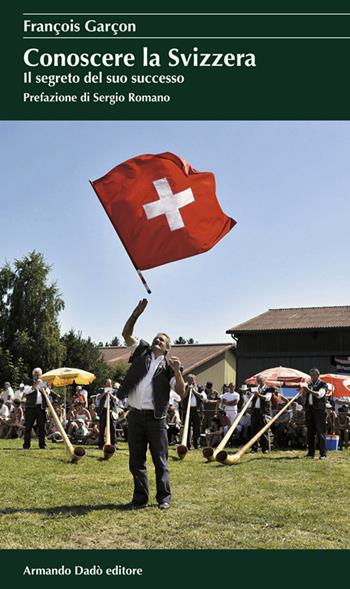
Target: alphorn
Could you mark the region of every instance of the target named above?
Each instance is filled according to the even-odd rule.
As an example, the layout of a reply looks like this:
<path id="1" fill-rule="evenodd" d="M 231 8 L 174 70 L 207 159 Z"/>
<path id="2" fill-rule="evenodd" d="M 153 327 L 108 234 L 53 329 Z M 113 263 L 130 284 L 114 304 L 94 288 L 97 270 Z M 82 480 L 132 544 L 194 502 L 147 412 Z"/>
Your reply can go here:
<path id="1" fill-rule="evenodd" d="M 105 460 L 109 460 L 113 455 L 115 453 L 115 449 L 114 445 L 111 444 L 110 421 L 110 394 L 108 391 L 107 396 L 106 421 L 105 434 L 105 443 L 103 448 L 104 458 Z"/>
<path id="2" fill-rule="evenodd" d="M 191 401 L 193 386 L 190 384 L 189 389 L 188 402 L 183 430 L 181 443 L 177 447 L 177 453 L 180 459 L 183 459 L 186 455 L 188 451 L 187 444 L 188 433 L 189 427 L 190 412 L 191 406 Z"/>
<path id="3" fill-rule="evenodd" d="M 216 461 L 226 465 L 236 464 L 239 460 L 254 444 L 271 426 L 301 394 L 299 391 L 293 398 L 289 400 L 285 406 L 256 434 L 241 448 L 235 453 L 230 455 L 224 450 L 220 451 L 216 456 Z"/>
<path id="4" fill-rule="evenodd" d="M 81 446 L 75 447 L 71 443 L 65 430 L 49 398 L 46 388 L 41 388 L 40 390 L 44 396 L 49 409 L 52 416 L 55 422 L 56 426 L 62 437 L 67 451 L 71 459 L 71 463 L 77 463 L 85 454 L 85 450 Z"/>
<path id="5" fill-rule="evenodd" d="M 252 395 L 248 400 L 244 406 L 231 425 L 224 437 L 221 441 L 216 448 L 208 447 L 203 448 L 203 456 L 209 461 L 215 461 L 217 454 L 224 449 L 226 445 L 231 437 L 244 414 L 245 414 L 251 403 L 254 395 Z"/>

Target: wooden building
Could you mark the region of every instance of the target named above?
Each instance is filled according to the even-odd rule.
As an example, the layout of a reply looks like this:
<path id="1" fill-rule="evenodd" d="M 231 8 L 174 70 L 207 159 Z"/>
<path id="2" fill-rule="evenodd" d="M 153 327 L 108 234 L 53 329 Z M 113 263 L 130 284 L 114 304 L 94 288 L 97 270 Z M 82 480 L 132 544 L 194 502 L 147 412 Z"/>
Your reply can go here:
<path id="1" fill-rule="evenodd" d="M 336 373 L 340 358 L 350 358 L 350 306 L 327 307 L 271 309 L 245 322 L 228 329 L 226 333 L 230 334 L 237 340 L 236 361 L 237 384 L 241 384 L 245 379 L 265 369 L 277 366 L 283 366 L 297 369 L 308 373 L 311 367 L 317 367 L 323 373 Z"/>
<path id="2" fill-rule="evenodd" d="M 171 353 L 179 357 L 184 367 L 184 376 L 192 373 L 196 375 L 198 383 L 204 385 L 208 381 L 213 382 L 215 389 L 220 390 L 223 384 L 236 381 L 236 372 L 235 343 L 227 343 L 205 344 L 171 345 Z M 114 347 L 112 346 L 99 348 L 105 361 L 113 364 L 121 361 L 127 362 L 129 358 L 129 350 L 125 347 Z"/>

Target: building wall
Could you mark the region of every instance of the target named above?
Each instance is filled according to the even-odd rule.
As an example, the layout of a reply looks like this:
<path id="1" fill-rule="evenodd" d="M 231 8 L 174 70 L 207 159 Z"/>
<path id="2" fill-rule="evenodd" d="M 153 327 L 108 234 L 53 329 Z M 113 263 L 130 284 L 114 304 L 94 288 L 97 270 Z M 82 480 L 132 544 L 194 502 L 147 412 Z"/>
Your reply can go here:
<path id="1" fill-rule="evenodd" d="M 280 365 L 300 370 L 307 373 L 313 367 L 317 367 L 322 373 L 335 372 L 335 368 L 332 364 L 332 356 L 350 355 L 350 329 L 328 329 L 328 330 L 288 332 L 283 331 L 270 333 L 259 332 L 255 334 L 239 334 L 237 352 L 237 381 L 239 385 L 246 379 L 263 370 Z"/>
<path id="2" fill-rule="evenodd" d="M 213 381 L 214 389 L 221 390 L 222 385 L 226 383 L 233 382 L 235 383 L 236 377 L 235 371 L 236 365 L 236 361 L 235 356 L 231 349 L 229 350 L 219 356 L 203 364 L 191 372 L 196 375 L 198 383 L 204 385 L 208 381 Z"/>

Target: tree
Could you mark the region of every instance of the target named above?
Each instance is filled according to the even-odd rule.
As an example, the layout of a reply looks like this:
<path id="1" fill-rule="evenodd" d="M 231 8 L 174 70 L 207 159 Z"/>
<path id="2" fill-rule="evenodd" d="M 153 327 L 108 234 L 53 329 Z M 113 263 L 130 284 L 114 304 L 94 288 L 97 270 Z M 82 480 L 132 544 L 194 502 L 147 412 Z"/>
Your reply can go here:
<path id="1" fill-rule="evenodd" d="M 113 368 L 104 361 L 101 353 L 97 344 L 92 341 L 90 337 L 83 339 L 81 332 L 76 332 L 72 329 L 61 338 L 61 341 L 66 351 L 64 362 L 65 365 L 70 367 L 79 368 L 91 372 L 96 375 L 96 380 L 92 382 L 94 387 L 98 387 L 103 385 L 106 378 L 111 377 L 114 367 Z"/>
<path id="2" fill-rule="evenodd" d="M 109 346 L 113 346 L 117 347 L 121 346 L 121 344 L 120 340 L 116 335 L 111 341 L 109 345 Z"/>
<path id="3" fill-rule="evenodd" d="M 181 336 L 180 336 L 174 340 L 174 344 L 182 345 L 186 344 L 186 340 Z"/>
<path id="4" fill-rule="evenodd" d="M 0 345 L 4 353 L 9 352 L 13 366 L 21 366 L 24 373 L 31 374 L 32 368 L 40 365 L 44 371 L 61 365 L 64 349 L 60 340 L 58 317 L 60 312 L 64 307 L 64 302 L 55 282 L 49 283 L 48 277 L 51 269 L 40 252 L 32 251 L 27 256 L 15 261 L 12 268 L 8 262 L 0 269 Z"/>
<path id="5" fill-rule="evenodd" d="M 186 339 L 181 336 L 178 337 L 178 338 L 174 340 L 174 344 L 183 345 L 190 344 L 194 344 L 195 342 L 195 341 L 192 337 L 187 339 Z"/>

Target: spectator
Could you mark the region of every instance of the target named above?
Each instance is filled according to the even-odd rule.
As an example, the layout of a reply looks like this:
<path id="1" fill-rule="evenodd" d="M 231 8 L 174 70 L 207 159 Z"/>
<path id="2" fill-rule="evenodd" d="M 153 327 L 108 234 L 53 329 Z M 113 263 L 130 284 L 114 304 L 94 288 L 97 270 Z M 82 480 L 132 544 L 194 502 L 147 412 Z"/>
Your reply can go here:
<path id="1" fill-rule="evenodd" d="M 13 407 L 10 413 L 9 419 L 7 423 L 8 429 L 6 438 L 18 438 L 23 433 L 24 425 L 24 415 L 23 410 L 20 405 L 21 405 L 20 399 L 15 399 L 13 403 Z"/>
<path id="2" fill-rule="evenodd" d="M 338 414 L 336 418 L 336 432 L 339 437 L 339 450 L 343 450 L 343 447 L 348 448 L 349 442 L 350 418 L 347 405 L 343 404 L 339 409 Z"/>
<path id="3" fill-rule="evenodd" d="M 84 444 L 87 436 L 88 436 L 89 432 L 89 430 L 86 424 L 83 419 L 79 418 L 80 419 L 76 419 L 76 422 L 72 429 L 72 431 L 71 438 L 73 443 Z"/>
<path id="4" fill-rule="evenodd" d="M 168 441 L 169 445 L 173 444 L 177 441 L 178 435 L 180 431 L 181 423 L 178 413 L 173 405 L 169 405 L 167 412 L 166 420 L 167 428 Z"/>
<path id="5" fill-rule="evenodd" d="M 19 388 L 15 391 L 14 396 L 14 400 L 18 399 L 20 401 L 22 400 L 24 392 L 25 387 L 23 383 L 22 382 L 19 386 Z"/>
<path id="6" fill-rule="evenodd" d="M 219 402 L 219 397 L 217 391 L 213 389 L 213 383 L 209 381 L 206 384 L 204 391 L 206 395 L 207 399 L 204 403 L 203 412 L 203 416 L 202 431 L 204 431 L 209 428 L 210 428 L 211 422 L 213 418 L 216 414 Z"/>
<path id="7" fill-rule="evenodd" d="M 0 397 L 0 437 L 4 437 L 5 433 L 7 432 L 7 428 L 6 424 L 9 418 L 9 414 L 10 414 L 9 410 L 7 406 L 4 402 Z"/>
<path id="8" fill-rule="evenodd" d="M 6 404 L 9 400 L 12 404 L 12 402 L 14 398 L 14 392 L 11 386 L 10 382 L 5 382 L 4 385 L 4 389 L 1 395 L 1 398 Z"/>
<path id="9" fill-rule="evenodd" d="M 207 446 L 211 447 L 215 447 L 219 444 L 223 437 L 224 428 L 219 417 L 213 417 L 209 428 L 205 431 L 206 437 L 206 442 Z"/>
<path id="10" fill-rule="evenodd" d="M 225 411 L 231 425 L 237 415 L 238 402 L 240 397 L 238 393 L 235 390 L 233 383 L 229 383 L 227 390 L 221 395 L 220 399 L 221 403 L 221 408 Z"/>

